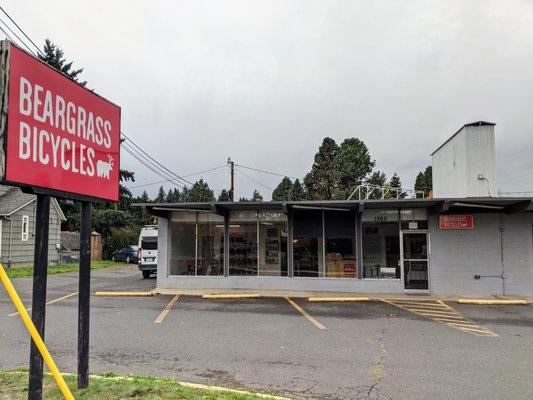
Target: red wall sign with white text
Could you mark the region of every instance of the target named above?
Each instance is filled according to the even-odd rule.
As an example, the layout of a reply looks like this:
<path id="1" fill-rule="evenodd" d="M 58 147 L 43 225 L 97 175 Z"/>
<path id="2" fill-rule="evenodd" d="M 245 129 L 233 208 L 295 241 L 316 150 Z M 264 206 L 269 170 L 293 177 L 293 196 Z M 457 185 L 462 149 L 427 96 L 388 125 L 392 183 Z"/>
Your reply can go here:
<path id="1" fill-rule="evenodd" d="M 439 215 L 439 229 L 458 230 L 470 230 L 474 228 L 474 222 L 472 214 L 459 214 L 455 215 Z"/>
<path id="2" fill-rule="evenodd" d="M 8 49 L 8 59 L 7 63 L 8 79 L 7 137 L 4 145 L 6 159 L 4 180 L 11 184 L 36 187 L 96 198 L 114 201 L 118 200 L 118 190 L 120 157 L 120 108 L 112 103 L 75 83 L 54 69 L 10 43 L 6 41 L 1 43 L 4 51 Z"/>

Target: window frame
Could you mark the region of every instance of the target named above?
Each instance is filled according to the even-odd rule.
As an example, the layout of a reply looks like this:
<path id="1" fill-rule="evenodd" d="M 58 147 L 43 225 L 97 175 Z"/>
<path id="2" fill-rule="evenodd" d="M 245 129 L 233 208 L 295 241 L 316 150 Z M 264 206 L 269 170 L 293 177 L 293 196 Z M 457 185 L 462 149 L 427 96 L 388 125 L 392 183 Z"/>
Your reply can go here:
<path id="1" fill-rule="evenodd" d="M 21 241 L 25 242 L 29 240 L 29 223 L 30 225 L 29 215 L 24 214 L 22 215 L 21 236 Z"/>

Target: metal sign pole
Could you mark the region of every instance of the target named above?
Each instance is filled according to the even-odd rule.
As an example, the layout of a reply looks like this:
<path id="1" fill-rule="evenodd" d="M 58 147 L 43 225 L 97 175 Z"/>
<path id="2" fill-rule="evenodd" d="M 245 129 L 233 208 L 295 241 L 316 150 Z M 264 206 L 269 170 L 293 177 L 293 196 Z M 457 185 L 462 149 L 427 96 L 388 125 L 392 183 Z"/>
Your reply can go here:
<path id="1" fill-rule="evenodd" d="M 90 275 L 91 253 L 91 237 L 92 225 L 91 216 L 92 204 L 89 202 L 82 202 L 80 233 L 80 257 L 79 280 L 78 328 L 78 373 L 77 378 L 78 388 L 87 388 L 89 384 L 89 342 L 90 320 Z"/>
<path id="2" fill-rule="evenodd" d="M 48 257 L 49 229 L 50 203 L 50 196 L 42 194 L 37 194 L 37 198 L 34 259 L 33 289 L 32 302 L 32 320 L 40 336 L 44 342 L 47 277 Z M 43 359 L 34 341 L 31 341 L 30 358 L 28 400 L 42 400 L 43 371 Z"/>

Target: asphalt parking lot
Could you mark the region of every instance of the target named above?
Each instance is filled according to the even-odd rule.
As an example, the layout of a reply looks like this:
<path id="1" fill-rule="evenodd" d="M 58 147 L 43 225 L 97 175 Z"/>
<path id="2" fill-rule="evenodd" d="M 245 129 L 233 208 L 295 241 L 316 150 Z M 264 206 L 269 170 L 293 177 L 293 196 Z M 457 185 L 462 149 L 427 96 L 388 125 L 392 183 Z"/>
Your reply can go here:
<path id="1" fill-rule="evenodd" d="M 311 303 L 304 299 L 269 298 L 224 300 L 187 296 L 160 296 L 137 298 L 93 297 L 91 319 L 91 372 L 166 376 L 182 380 L 263 391 L 296 398 L 347 399 L 451 399 L 530 399 L 533 391 L 533 306 L 476 306 L 451 303 L 378 301 L 358 303 Z M 47 319 L 46 342 L 60 369 L 66 372 L 76 372 L 77 304 L 77 273 L 49 276 L 48 295 Z M 13 368 L 27 365 L 29 354 L 29 338 L 19 318 L 4 291 L 0 288 L 0 368 Z M 134 267 L 93 271 L 92 292 L 99 290 L 151 290 L 155 285 L 155 279 L 143 280 Z M 26 306 L 31 302 L 31 279 L 14 279 L 14 283 Z"/>

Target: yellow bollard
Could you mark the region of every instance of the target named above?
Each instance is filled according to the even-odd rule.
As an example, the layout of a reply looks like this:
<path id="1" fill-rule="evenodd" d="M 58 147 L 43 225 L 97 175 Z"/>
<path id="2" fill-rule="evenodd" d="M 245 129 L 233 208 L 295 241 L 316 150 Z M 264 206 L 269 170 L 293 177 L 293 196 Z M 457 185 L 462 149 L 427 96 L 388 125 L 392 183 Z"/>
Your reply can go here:
<path id="1" fill-rule="evenodd" d="M 48 368 L 66 400 L 75 400 L 72 394 L 46 347 L 27 312 L 9 278 L 6 273 L 2 264 L 0 262 L 0 279 L 4 285 L 12 301 L 16 308 L 33 340 L 40 352 Z"/>

